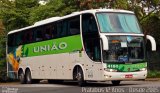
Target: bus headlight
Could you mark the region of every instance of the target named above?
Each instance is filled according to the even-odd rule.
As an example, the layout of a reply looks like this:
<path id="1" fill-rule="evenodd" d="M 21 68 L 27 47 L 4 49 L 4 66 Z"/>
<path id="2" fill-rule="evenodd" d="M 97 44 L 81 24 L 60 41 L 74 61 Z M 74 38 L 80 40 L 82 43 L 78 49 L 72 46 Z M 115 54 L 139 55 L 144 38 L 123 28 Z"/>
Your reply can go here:
<path id="1" fill-rule="evenodd" d="M 140 71 L 146 71 L 148 69 L 146 68 L 141 68 Z"/>
<path id="2" fill-rule="evenodd" d="M 104 68 L 105 71 L 112 72 L 117 72 L 117 70 L 116 69 L 112 69 Z"/>

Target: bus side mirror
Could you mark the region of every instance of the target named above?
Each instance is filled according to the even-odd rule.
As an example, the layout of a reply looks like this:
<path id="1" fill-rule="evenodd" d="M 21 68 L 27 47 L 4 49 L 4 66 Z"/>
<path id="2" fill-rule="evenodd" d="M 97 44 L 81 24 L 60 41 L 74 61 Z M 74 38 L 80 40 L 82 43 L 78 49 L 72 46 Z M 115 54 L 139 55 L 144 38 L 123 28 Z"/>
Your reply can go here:
<path id="1" fill-rule="evenodd" d="M 109 50 L 109 44 L 108 46 L 109 43 L 107 37 L 105 35 L 101 35 L 102 42 L 103 44 L 102 43 L 103 47 L 103 50 Z"/>
<path id="2" fill-rule="evenodd" d="M 150 40 L 152 48 L 152 51 L 156 51 L 156 43 L 155 39 L 151 36 L 150 35 L 146 35 L 146 37 L 149 41 Z"/>

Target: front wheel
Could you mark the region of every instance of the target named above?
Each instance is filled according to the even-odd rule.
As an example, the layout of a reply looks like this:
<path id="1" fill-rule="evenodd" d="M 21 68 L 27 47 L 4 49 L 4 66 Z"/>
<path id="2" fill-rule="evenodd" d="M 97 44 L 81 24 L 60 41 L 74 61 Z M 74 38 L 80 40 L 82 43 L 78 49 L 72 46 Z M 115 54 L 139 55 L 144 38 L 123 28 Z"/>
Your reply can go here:
<path id="1" fill-rule="evenodd" d="M 76 78 L 78 82 L 78 85 L 81 86 L 81 87 L 86 85 L 86 81 L 84 81 L 84 77 L 83 72 L 81 68 L 79 68 L 77 69 Z"/>
<path id="2" fill-rule="evenodd" d="M 118 80 L 114 80 L 113 82 L 112 80 L 112 84 L 116 86 L 120 85 L 120 82 L 122 82 Z"/>

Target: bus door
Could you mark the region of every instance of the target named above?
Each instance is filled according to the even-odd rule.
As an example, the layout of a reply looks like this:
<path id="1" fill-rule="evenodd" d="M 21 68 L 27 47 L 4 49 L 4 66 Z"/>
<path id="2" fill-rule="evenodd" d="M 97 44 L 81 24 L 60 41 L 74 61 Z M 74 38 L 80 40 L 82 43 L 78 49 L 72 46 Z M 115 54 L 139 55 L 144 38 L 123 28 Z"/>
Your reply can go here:
<path id="1" fill-rule="evenodd" d="M 100 80 L 100 79 L 102 76 L 102 70 L 101 55 L 100 40 L 98 30 L 94 16 L 91 14 L 86 14 L 82 15 L 82 33 L 83 41 L 84 49 L 88 57 L 85 57 L 85 61 L 86 75 L 87 78 L 93 80 Z"/>

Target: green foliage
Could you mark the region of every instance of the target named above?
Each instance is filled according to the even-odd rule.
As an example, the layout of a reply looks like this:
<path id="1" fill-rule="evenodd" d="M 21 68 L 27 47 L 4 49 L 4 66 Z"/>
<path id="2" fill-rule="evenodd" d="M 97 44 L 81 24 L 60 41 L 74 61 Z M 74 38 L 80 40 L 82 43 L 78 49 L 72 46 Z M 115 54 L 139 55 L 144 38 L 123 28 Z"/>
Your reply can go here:
<path id="1" fill-rule="evenodd" d="M 37 7 L 32 11 L 31 11 L 29 19 L 31 25 L 32 24 L 33 24 L 38 21 L 48 18 L 56 16 L 61 16 L 72 13 L 73 12 L 79 9 L 76 9 L 77 5 L 76 7 L 76 1 L 74 0 L 51 0 L 45 5 L 41 5 L 38 7 Z"/>
<path id="2" fill-rule="evenodd" d="M 1 36 L 0 39 L 0 59 L 1 59 L 5 57 L 6 55 L 6 48 L 5 50 L 6 44 L 6 36 Z M 1 61 L 2 60 L 0 60 L 0 61 Z"/>
<path id="3" fill-rule="evenodd" d="M 147 79 L 148 78 L 160 78 L 160 71 L 154 70 L 152 71 L 148 71 Z"/>
<path id="4" fill-rule="evenodd" d="M 32 11 L 31 11 L 29 19 L 30 23 L 31 24 L 32 24 L 37 21 L 38 21 L 51 17 L 55 16 L 59 16 L 61 14 L 61 10 L 64 5 L 62 2 L 62 0 L 55 0 L 57 1 L 53 0 L 53 1 L 51 0 L 50 2 L 45 5 L 40 5 L 42 6 L 37 7 Z M 53 3 L 54 2 L 54 5 Z"/>
<path id="5" fill-rule="evenodd" d="M 134 11 L 136 16 L 137 16 L 138 20 L 140 20 L 147 14 L 145 14 L 140 6 L 134 6 L 134 10 L 132 11 Z"/>
<path id="6" fill-rule="evenodd" d="M 30 9 L 34 7 L 39 6 L 38 1 L 39 0 L 15 0 L 15 4 L 17 9 L 22 9 L 20 10 L 25 9 L 29 9 L 30 7 Z"/>
<path id="7" fill-rule="evenodd" d="M 127 10 L 129 5 L 128 6 L 128 2 L 127 1 L 129 0 L 116 0 L 114 6 L 119 9 L 123 9 Z"/>
<path id="8" fill-rule="evenodd" d="M 155 38 L 158 45 L 160 45 L 160 37 L 159 39 L 160 35 L 160 25 L 159 27 L 160 23 L 160 16 L 157 15 L 153 13 L 151 14 L 142 20 L 141 21 L 142 26 L 146 34 L 150 34 L 151 35 Z"/>
<path id="9" fill-rule="evenodd" d="M 5 30 L 1 21 L 0 22 L 0 80 L 2 80 L 2 78 L 3 78 L 7 75 L 3 72 L 6 72 L 6 58 L 5 60 L 6 56 L 6 51 L 5 46 L 6 48 L 5 44 L 6 46 L 6 35 L 4 31 Z"/>
<path id="10" fill-rule="evenodd" d="M 2 60 L 5 56 L 5 48 L 6 42 L 5 44 L 6 38 L 5 39 L 6 35 L 4 31 L 5 30 L 3 25 L 1 21 L 0 20 L 0 66 L 1 68 L 4 64 L 5 63 L 1 62 L 2 61 L 1 58 Z"/>
<path id="11" fill-rule="evenodd" d="M 0 18 L 2 19 L 4 26 L 5 24 L 6 31 L 8 31 L 21 28 L 26 26 L 30 25 L 28 20 L 30 16 L 30 11 L 31 13 L 32 9 L 38 6 L 38 1 L 36 0 L 15 0 L 15 2 L 12 2 L 8 0 L 1 0 L 0 5 Z"/>
<path id="12" fill-rule="evenodd" d="M 156 8 L 160 3 L 160 0 L 151 0 L 151 4 Z"/>

